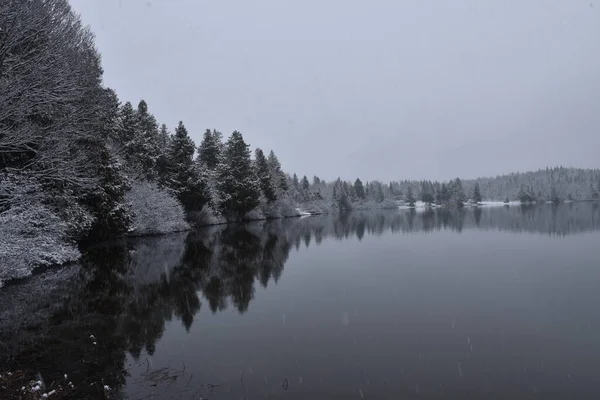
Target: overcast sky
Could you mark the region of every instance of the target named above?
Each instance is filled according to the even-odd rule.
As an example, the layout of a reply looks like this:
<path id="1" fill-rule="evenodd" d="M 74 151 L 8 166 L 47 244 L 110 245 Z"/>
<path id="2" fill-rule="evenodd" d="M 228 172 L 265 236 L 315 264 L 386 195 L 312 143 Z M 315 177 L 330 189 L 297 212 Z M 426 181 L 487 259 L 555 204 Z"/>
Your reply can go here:
<path id="1" fill-rule="evenodd" d="M 197 144 L 206 128 L 216 128 L 226 135 L 239 129 L 251 146 L 274 150 L 287 172 L 324 178 L 400 180 L 405 179 L 447 179 L 457 176 L 465 178 L 541 168 L 550 165 L 600 167 L 600 5 L 586 0 L 451 0 L 244 0 L 70 0 L 74 8 L 92 28 L 103 61 L 105 85 L 114 88 L 122 101 L 147 100 L 151 112 L 171 129 L 182 119 Z"/>

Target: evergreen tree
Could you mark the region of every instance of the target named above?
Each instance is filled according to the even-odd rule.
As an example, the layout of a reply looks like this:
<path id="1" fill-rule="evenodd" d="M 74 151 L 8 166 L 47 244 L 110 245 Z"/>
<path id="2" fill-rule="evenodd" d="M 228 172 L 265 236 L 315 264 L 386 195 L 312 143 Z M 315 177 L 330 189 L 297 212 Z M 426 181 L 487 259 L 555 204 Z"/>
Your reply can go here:
<path id="1" fill-rule="evenodd" d="M 189 136 L 184 124 L 180 121 L 171 140 L 168 162 L 170 179 L 169 185 L 176 195 L 184 207 L 187 212 L 198 211 L 211 200 L 207 174 L 202 168 L 193 162 L 193 156 L 195 149 L 195 145 L 193 141 Z"/>
<path id="2" fill-rule="evenodd" d="M 141 173 L 148 179 L 153 179 L 157 176 L 155 169 L 157 160 L 160 153 L 159 144 L 158 127 L 154 116 L 148 112 L 148 108 L 145 101 L 141 100 L 138 106 L 136 117 L 137 121 L 136 128 L 137 128 L 132 145 L 136 162 L 141 169 Z"/>
<path id="3" fill-rule="evenodd" d="M 170 138 L 170 134 L 168 130 L 167 125 L 163 123 L 160 127 L 157 141 L 162 154 L 164 150 L 169 148 Z"/>
<path id="4" fill-rule="evenodd" d="M 433 188 L 427 181 L 423 181 L 421 184 L 421 201 L 429 205 L 434 202 L 435 199 L 433 193 Z"/>
<path id="5" fill-rule="evenodd" d="M 590 198 L 592 199 L 596 199 L 600 198 L 600 192 L 597 190 L 596 189 L 593 184 L 590 184 Z"/>
<path id="6" fill-rule="evenodd" d="M 123 149 L 123 154 L 126 161 L 130 163 L 134 161 L 135 150 L 133 145 L 137 130 L 137 121 L 135 112 L 130 102 L 126 102 L 119 110 L 119 128 L 117 134 L 117 140 Z"/>
<path id="7" fill-rule="evenodd" d="M 259 205 L 260 189 L 260 184 L 254 172 L 250 155 L 249 145 L 246 144 L 241 133 L 235 130 L 226 143 L 225 150 L 224 159 L 218 169 L 218 178 L 217 189 L 219 193 L 219 207 L 224 215 L 238 219 L 240 219 L 247 213 Z"/>
<path id="8" fill-rule="evenodd" d="M 451 193 L 448 187 L 444 182 L 441 186 L 438 201 L 441 204 L 446 204 L 450 201 L 451 197 Z"/>
<path id="9" fill-rule="evenodd" d="M 411 186 L 409 186 L 407 190 L 406 198 L 405 200 L 411 207 L 415 206 L 416 199 L 415 198 L 413 194 L 413 191 Z"/>
<path id="10" fill-rule="evenodd" d="M 275 201 L 277 198 L 273 180 L 269 166 L 268 162 L 263 152 L 259 147 L 255 151 L 255 158 L 256 174 L 259 180 L 261 190 L 264 196 L 267 200 L 269 202 Z"/>
<path id="11" fill-rule="evenodd" d="M 301 182 L 301 187 L 303 191 L 308 191 L 310 185 L 308 179 L 306 175 L 304 175 Z"/>
<path id="12" fill-rule="evenodd" d="M 365 198 L 365 190 L 363 186 L 362 181 L 358 178 L 357 178 L 354 184 L 354 190 L 356 195 L 358 199 L 364 200 Z"/>
<path id="13" fill-rule="evenodd" d="M 344 187 L 344 181 L 343 183 L 339 177 L 334 184 L 333 191 L 333 199 L 334 203 L 333 206 L 337 208 L 340 212 L 347 211 L 351 210 L 351 203 L 347 191 L 347 187 L 348 186 Z"/>
<path id="14" fill-rule="evenodd" d="M 379 203 L 383 202 L 384 198 L 384 196 L 382 186 L 380 182 L 375 182 L 373 188 L 374 195 L 373 195 L 375 202 Z"/>
<path id="15" fill-rule="evenodd" d="M 167 124 L 161 124 L 158 138 L 159 150 L 159 154 L 157 158 L 156 165 L 156 169 L 159 183 L 163 186 L 168 186 L 168 180 L 170 179 L 169 168 L 169 152 L 171 141 L 171 136 L 166 125 Z"/>
<path id="16" fill-rule="evenodd" d="M 275 184 L 277 194 L 280 196 L 288 191 L 287 178 L 285 174 L 282 170 L 278 159 L 272 150 L 271 150 L 268 157 L 268 163 L 272 178 Z"/>
<path id="17" fill-rule="evenodd" d="M 315 186 L 319 186 L 321 183 L 321 179 L 317 176 L 313 176 L 313 185 Z"/>
<path id="18" fill-rule="evenodd" d="M 560 198 L 557 190 L 553 185 L 551 188 L 550 197 L 550 201 L 555 204 L 561 203 L 560 202 Z"/>
<path id="19" fill-rule="evenodd" d="M 293 174 L 292 183 L 294 188 L 298 190 L 299 188 L 299 180 L 296 174 L 296 173 Z"/>
<path id="20" fill-rule="evenodd" d="M 479 183 L 477 182 L 476 181 L 474 188 L 473 195 L 473 199 L 476 203 L 480 203 L 482 201 L 482 197 L 480 191 Z"/>
<path id="21" fill-rule="evenodd" d="M 92 212 L 94 219 L 92 226 L 86 236 L 87 241 L 112 237 L 121 235 L 127 232 L 132 220 L 132 215 L 124 199 L 125 194 L 129 187 L 127 180 L 122 173 L 120 164 L 111 156 L 108 150 L 104 147 L 100 152 L 99 157 L 99 163 L 97 174 L 99 181 L 97 186 L 90 192 L 84 196 L 83 202 Z"/>
<path id="22" fill-rule="evenodd" d="M 219 164 L 221 156 L 222 146 L 221 137 L 222 137 L 221 133 L 215 130 L 211 132 L 208 128 L 204 134 L 203 139 L 198 149 L 198 161 L 206 166 L 205 167 L 212 171 L 216 169 Z"/>
<path id="23" fill-rule="evenodd" d="M 453 202 L 459 207 L 465 206 L 464 205 L 464 203 L 466 199 L 466 197 L 462 184 L 461 179 L 457 178 L 452 182 L 451 183 L 451 194 Z"/>

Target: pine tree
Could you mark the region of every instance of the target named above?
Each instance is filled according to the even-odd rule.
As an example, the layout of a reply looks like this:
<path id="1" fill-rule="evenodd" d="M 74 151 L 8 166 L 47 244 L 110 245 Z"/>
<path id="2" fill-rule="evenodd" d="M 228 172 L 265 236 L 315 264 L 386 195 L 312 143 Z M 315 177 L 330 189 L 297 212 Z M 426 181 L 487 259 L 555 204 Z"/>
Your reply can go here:
<path id="1" fill-rule="evenodd" d="M 424 180 L 421 184 L 421 201 L 429 205 L 434 202 L 433 188 L 429 186 L 429 183 L 425 181 Z"/>
<path id="2" fill-rule="evenodd" d="M 415 206 L 416 199 L 415 198 L 413 194 L 413 191 L 411 186 L 409 186 L 407 190 L 407 193 L 405 201 L 412 207 Z"/>
<path id="3" fill-rule="evenodd" d="M 303 191 L 308 191 L 310 186 L 308 179 L 306 175 L 304 175 L 301 182 L 301 187 Z"/>
<path id="4" fill-rule="evenodd" d="M 164 149 L 168 149 L 169 148 L 170 138 L 170 134 L 168 130 L 167 125 L 163 123 L 160 127 L 158 137 L 158 141 L 157 141 L 162 154 Z"/>
<path id="5" fill-rule="evenodd" d="M 130 102 L 126 102 L 119 110 L 119 127 L 117 130 L 117 140 L 123 149 L 123 154 L 126 161 L 130 163 L 134 162 L 134 157 L 135 153 L 133 145 L 137 130 L 137 121 L 135 112 Z"/>
<path id="6" fill-rule="evenodd" d="M 448 187 L 444 182 L 441 186 L 438 201 L 441 204 L 446 204 L 450 201 L 451 197 L 451 193 Z"/>
<path id="7" fill-rule="evenodd" d="M 199 166 L 193 162 L 193 156 L 195 149 L 195 145 L 193 141 L 189 136 L 184 124 L 180 121 L 171 140 L 168 160 L 170 180 L 169 185 L 176 195 L 184 207 L 187 212 L 198 211 L 211 200 L 208 184 L 208 178 L 206 172 Z"/>
<path id="8" fill-rule="evenodd" d="M 137 122 L 136 127 L 137 129 L 132 144 L 132 148 L 137 165 L 141 168 L 141 172 L 146 178 L 152 180 L 157 176 L 155 169 L 157 160 L 160 153 L 159 144 L 158 127 L 154 116 L 148 112 L 148 108 L 145 101 L 142 99 L 138 105 L 136 116 Z"/>
<path id="9" fill-rule="evenodd" d="M 462 184 L 461 179 L 457 178 L 452 182 L 451 183 L 451 193 L 452 199 L 457 206 L 460 207 L 464 206 L 464 203 L 466 199 L 466 197 Z"/>
<path id="10" fill-rule="evenodd" d="M 555 204 L 561 203 L 560 202 L 560 198 L 557 190 L 556 187 L 552 186 L 551 188 L 550 197 L 550 201 Z"/>
<path id="11" fill-rule="evenodd" d="M 347 186 L 345 189 L 344 184 L 346 182 L 342 182 L 339 177 L 334 184 L 333 191 L 333 202 L 335 203 L 332 205 L 342 212 L 351 210 L 351 203 L 347 191 Z"/>
<path id="12" fill-rule="evenodd" d="M 222 137 L 221 133 L 215 130 L 211 132 L 208 128 L 204 134 L 203 139 L 198 149 L 198 161 L 206 166 L 205 167 L 212 171 L 216 169 L 219 164 L 221 156 L 222 146 L 221 137 Z"/>
<path id="13" fill-rule="evenodd" d="M 292 183 L 293 187 L 298 190 L 299 188 L 299 180 L 296 174 L 296 173 L 293 174 Z"/>
<path id="14" fill-rule="evenodd" d="M 259 147 L 255 151 L 255 158 L 256 174 L 259 180 L 261 190 L 264 196 L 268 202 L 275 201 L 277 198 L 273 180 L 269 166 L 266 158 L 263 152 Z"/>
<path id="15" fill-rule="evenodd" d="M 375 202 L 379 203 L 383 202 L 384 198 L 384 196 L 382 186 L 380 182 L 375 182 L 374 185 L 374 198 Z"/>
<path id="16" fill-rule="evenodd" d="M 122 173 L 120 164 L 111 156 L 108 149 L 104 148 L 100 150 L 97 174 L 99 181 L 97 186 L 89 193 L 84 196 L 83 202 L 92 213 L 94 220 L 92 226 L 87 234 L 86 241 L 90 241 L 100 239 L 117 236 L 126 233 L 132 221 L 132 216 L 129 208 L 124 199 L 125 194 L 129 187 L 126 177 Z"/>
<path id="17" fill-rule="evenodd" d="M 354 187 L 355 193 L 358 199 L 364 200 L 365 198 L 365 191 L 362 182 L 359 178 L 357 178 L 354 184 Z"/>
<path id="18" fill-rule="evenodd" d="M 600 192 L 597 190 L 596 189 L 593 184 L 590 184 L 590 198 L 595 200 L 599 198 L 600 198 Z"/>
<path id="19" fill-rule="evenodd" d="M 249 145 L 246 144 L 241 133 L 235 130 L 226 143 L 224 158 L 218 169 L 218 178 L 217 189 L 219 193 L 219 207 L 224 215 L 237 219 L 241 219 L 245 214 L 259 205 L 260 189 L 260 185 L 252 167 L 252 161 L 250 155 Z"/>
<path id="20" fill-rule="evenodd" d="M 171 141 L 171 136 L 165 123 L 160 126 L 158 138 L 159 150 L 159 154 L 157 158 L 156 165 L 156 169 L 159 183 L 163 186 L 168 186 L 168 180 L 170 179 L 169 168 L 169 152 Z"/>
<path id="21" fill-rule="evenodd" d="M 268 157 L 268 163 L 269 167 L 275 186 L 278 197 L 287 192 L 288 190 L 287 178 L 285 174 L 281 169 L 281 165 L 273 150 L 271 150 Z"/>
<path id="22" fill-rule="evenodd" d="M 477 182 L 476 181 L 474 188 L 473 195 L 473 199 L 476 203 L 480 203 L 482 201 L 482 197 L 480 191 L 479 183 Z"/>

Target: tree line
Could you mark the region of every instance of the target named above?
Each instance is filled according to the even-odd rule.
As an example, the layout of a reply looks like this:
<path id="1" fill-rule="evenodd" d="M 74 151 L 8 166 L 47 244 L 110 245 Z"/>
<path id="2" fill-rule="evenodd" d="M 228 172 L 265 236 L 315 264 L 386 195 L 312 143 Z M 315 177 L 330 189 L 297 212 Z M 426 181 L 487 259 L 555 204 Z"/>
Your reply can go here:
<path id="1" fill-rule="evenodd" d="M 5 227 L 18 220 L 19 225 L 2 236 L 11 236 L 14 250 L 37 235 L 35 231 L 47 230 L 44 236 L 70 241 L 88 241 L 130 233 L 136 220 L 144 215 L 141 204 L 153 201 L 166 204 L 163 209 L 175 216 L 181 208 L 188 218 L 208 207 L 228 220 L 237 220 L 260 205 L 266 207 L 284 197 L 287 190 L 287 179 L 274 152 L 265 155 L 261 149 L 256 149 L 252 159 L 248 145 L 239 131 L 234 131 L 225 142 L 220 132 L 207 130 L 198 148 L 181 121 L 171 133 L 165 124 L 159 125 L 143 99 L 135 109 L 129 101 L 121 105 L 115 92 L 103 86 L 100 56 L 94 45 L 94 36 L 71 9 L 67 0 L 1 1 L 0 8 L 0 190 L 0 225 Z M 150 188 L 137 196 L 130 194 L 140 187 Z M 31 226 L 31 234 L 19 231 L 19 226 Z"/>

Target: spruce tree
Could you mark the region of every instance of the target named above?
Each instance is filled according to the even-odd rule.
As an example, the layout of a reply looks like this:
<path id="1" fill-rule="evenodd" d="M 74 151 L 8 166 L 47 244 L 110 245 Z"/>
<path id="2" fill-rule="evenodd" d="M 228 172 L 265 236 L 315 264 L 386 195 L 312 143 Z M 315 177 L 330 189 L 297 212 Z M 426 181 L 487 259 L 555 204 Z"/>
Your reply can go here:
<path id="1" fill-rule="evenodd" d="M 117 130 L 117 140 L 123 149 L 123 154 L 125 159 L 128 163 L 132 163 L 134 160 L 134 156 L 135 152 L 133 146 L 134 140 L 137 130 L 137 121 L 135 112 L 130 102 L 126 102 L 119 110 L 119 127 Z"/>
<path id="2" fill-rule="evenodd" d="M 224 215 L 237 219 L 241 219 L 245 214 L 259 205 L 260 189 L 260 185 L 255 173 L 250 155 L 249 145 L 246 144 L 241 133 L 235 130 L 226 143 L 224 158 L 218 169 L 218 176 L 217 189 L 219 193 L 219 207 Z"/>
<path id="3" fill-rule="evenodd" d="M 294 188 L 298 190 L 299 188 L 299 180 L 296 174 L 296 173 L 293 174 L 292 183 Z"/>
<path id="4" fill-rule="evenodd" d="M 476 203 L 480 203 L 482 201 L 482 197 L 480 191 L 480 187 L 478 182 L 476 182 L 474 188 L 473 195 L 473 199 Z"/>
<path id="5" fill-rule="evenodd" d="M 306 175 L 304 175 L 301 182 L 301 187 L 303 191 L 308 191 L 310 186 L 308 179 Z"/>
<path id="6" fill-rule="evenodd" d="M 451 191 L 452 199 L 458 207 L 460 207 L 464 206 L 464 203 L 466 199 L 466 195 L 465 195 L 461 180 L 457 178 L 452 182 L 451 183 Z"/>
<path id="7" fill-rule="evenodd" d="M 281 165 L 273 150 L 271 150 L 268 157 L 268 163 L 272 178 L 275 184 L 277 194 L 280 196 L 288 191 L 287 177 L 281 168 Z"/>
<path id="8" fill-rule="evenodd" d="M 168 149 L 170 141 L 170 134 L 168 130 L 167 125 L 163 123 L 160 127 L 158 137 L 158 142 L 157 140 L 160 150 L 161 148 L 161 153 L 163 153 L 165 149 Z"/>
<path id="9" fill-rule="evenodd" d="M 364 187 L 361 180 L 358 178 L 357 178 L 354 184 L 354 187 L 355 193 L 358 199 L 364 200 L 365 198 L 365 192 Z"/>
<path id="10" fill-rule="evenodd" d="M 98 185 L 90 192 L 84 196 L 83 202 L 93 214 L 94 221 L 85 239 L 89 241 L 111 237 L 118 236 L 127 232 L 132 220 L 131 212 L 124 199 L 125 194 L 129 187 L 126 177 L 122 173 L 120 164 L 112 157 L 107 148 L 103 146 L 99 155 L 99 163 L 97 171 Z"/>
<path id="11" fill-rule="evenodd" d="M 447 204 L 450 200 L 451 199 L 451 195 L 450 191 L 448 187 L 449 186 L 444 183 L 443 183 L 440 189 L 440 196 L 439 200 L 440 204 Z"/>
<path id="12" fill-rule="evenodd" d="M 222 148 L 221 137 L 221 133 L 215 130 L 211 132 L 208 128 L 204 134 L 203 139 L 198 149 L 198 161 L 206 166 L 211 171 L 216 169 L 220 161 Z"/>
<path id="13" fill-rule="evenodd" d="M 374 187 L 374 200 L 378 203 L 379 203 L 383 202 L 384 198 L 384 196 L 382 186 L 380 182 L 375 182 Z"/>
<path id="14" fill-rule="evenodd" d="M 273 180 L 269 166 L 266 158 L 263 152 L 259 147 L 255 151 L 255 160 L 256 174 L 259 180 L 261 190 L 264 196 L 268 202 L 275 201 L 277 198 Z"/>
<path id="15" fill-rule="evenodd" d="M 193 140 L 189 136 L 184 124 L 180 121 L 171 140 L 168 159 L 170 179 L 168 183 L 187 212 L 198 211 L 211 200 L 208 184 L 208 179 L 205 171 L 193 162 L 193 155 L 195 150 L 195 146 Z"/>
<path id="16" fill-rule="evenodd" d="M 416 199 L 415 198 L 413 194 L 412 186 L 409 186 L 407 190 L 407 193 L 405 201 L 412 207 L 415 206 Z"/>
<path id="17" fill-rule="evenodd" d="M 167 124 L 162 124 L 160 128 L 158 138 L 159 150 L 159 154 L 157 158 L 156 165 L 156 169 L 159 183 L 163 186 L 168 186 L 169 174 L 169 152 L 171 140 L 171 136 L 166 125 Z"/>
<path id="18" fill-rule="evenodd" d="M 429 186 L 429 183 L 425 181 L 424 180 L 421 184 L 421 201 L 427 204 L 430 204 L 434 202 L 433 188 Z"/>
<path id="19" fill-rule="evenodd" d="M 156 176 L 156 163 L 160 153 L 159 143 L 158 126 L 153 115 L 148 112 L 148 107 L 145 101 L 141 99 L 136 114 L 136 121 L 137 119 L 136 130 L 132 145 L 132 149 L 134 153 L 134 157 L 142 174 L 148 179 L 153 180 Z"/>

